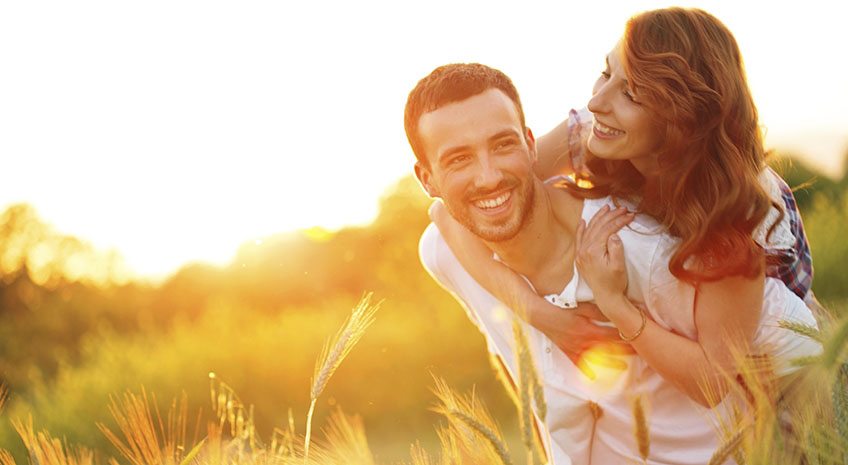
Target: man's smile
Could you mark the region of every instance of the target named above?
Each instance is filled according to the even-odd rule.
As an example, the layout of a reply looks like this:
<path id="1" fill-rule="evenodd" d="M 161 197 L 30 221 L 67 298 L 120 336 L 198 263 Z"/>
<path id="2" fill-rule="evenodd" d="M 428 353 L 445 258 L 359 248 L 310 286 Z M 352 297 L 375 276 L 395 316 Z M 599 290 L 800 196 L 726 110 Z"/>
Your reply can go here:
<path id="1" fill-rule="evenodd" d="M 477 208 L 483 210 L 484 212 L 491 213 L 499 212 L 505 205 L 512 196 L 512 190 L 509 190 L 494 197 L 490 197 L 476 200 L 472 202 Z"/>

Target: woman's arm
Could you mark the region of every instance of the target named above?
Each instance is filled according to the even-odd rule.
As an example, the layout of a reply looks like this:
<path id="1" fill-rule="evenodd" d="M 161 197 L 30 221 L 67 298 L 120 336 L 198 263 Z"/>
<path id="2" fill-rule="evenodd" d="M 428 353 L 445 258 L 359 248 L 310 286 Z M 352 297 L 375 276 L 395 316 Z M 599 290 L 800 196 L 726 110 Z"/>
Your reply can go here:
<path id="1" fill-rule="evenodd" d="M 739 362 L 748 350 L 759 323 L 763 296 L 764 274 L 752 279 L 738 276 L 729 277 L 713 282 L 699 283 L 695 299 L 695 321 L 698 337 L 697 342 L 676 334 L 643 317 L 643 312 L 624 297 L 627 284 L 623 247 L 614 230 L 607 226 L 610 213 L 600 212 L 586 225 L 580 224 L 576 240 L 578 269 L 593 291 L 600 310 L 615 324 L 623 337 L 632 338 L 631 344 L 638 354 L 662 376 L 700 404 L 712 407 L 724 398 L 729 388 L 727 381 L 733 378 L 739 369 Z"/>
<path id="2" fill-rule="evenodd" d="M 584 170 L 586 151 L 585 147 L 588 134 L 591 129 L 592 117 L 588 110 L 584 109 L 579 111 L 571 110 L 568 117 L 551 131 L 538 138 L 536 142 L 537 154 L 537 161 L 535 172 L 539 178 L 544 180 L 557 175 L 571 173 Z"/>
<path id="3" fill-rule="evenodd" d="M 561 174 L 567 174 L 573 172 L 569 144 L 569 119 L 567 118 L 549 132 L 541 136 L 536 140 L 537 158 L 537 163 L 535 167 L 535 173 L 541 179 L 546 179 Z"/>
<path id="4" fill-rule="evenodd" d="M 430 208 L 430 216 L 456 257 L 469 274 L 486 289 L 523 319 L 549 337 L 588 377 L 593 378 L 590 368 L 584 364 L 578 363 L 580 354 L 586 349 L 601 342 L 619 341 L 616 328 L 596 326 L 590 320 L 605 320 L 595 306 L 590 304 L 579 304 L 577 309 L 564 310 L 550 303 L 533 291 L 527 282 L 504 264 L 494 260 L 492 253 L 483 242 L 450 216 L 441 202 L 437 200 Z M 613 367 L 623 368 L 621 360 L 612 359 L 609 364 Z M 623 353 L 632 351 L 624 348 Z"/>

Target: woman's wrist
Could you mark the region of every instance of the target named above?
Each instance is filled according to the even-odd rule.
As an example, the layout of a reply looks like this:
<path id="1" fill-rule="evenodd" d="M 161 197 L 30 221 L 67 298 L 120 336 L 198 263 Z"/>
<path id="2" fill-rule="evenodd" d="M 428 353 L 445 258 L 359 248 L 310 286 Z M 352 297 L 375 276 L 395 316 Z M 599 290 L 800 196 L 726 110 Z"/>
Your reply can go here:
<path id="1" fill-rule="evenodd" d="M 611 292 L 601 292 L 599 293 L 595 293 L 595 301 L 604 314 L 610 319 L 614 321 L 614 316 L 627 311 L 627 307 L 630 306 L 630 302 L 623 293 Z"/>
<path id="2" fill-rule="evenodd" d="M 619 330 L 619 334 L 626 340 L 633 340 L 643 331 L 646 325 L 646 317 L 644 312 L 638 308 L 623 294 L 619 293 L 613 294 L 603 294 L 595 298 L 597 304 L 599 308 Z"/>

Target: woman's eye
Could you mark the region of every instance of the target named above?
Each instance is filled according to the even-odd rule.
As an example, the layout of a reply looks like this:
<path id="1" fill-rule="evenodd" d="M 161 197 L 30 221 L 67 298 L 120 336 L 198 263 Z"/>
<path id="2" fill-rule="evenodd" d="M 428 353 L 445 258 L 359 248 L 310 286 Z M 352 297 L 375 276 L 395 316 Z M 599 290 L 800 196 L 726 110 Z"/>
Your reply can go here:
<path id="1" fill-rule="evenodd" d="M 639 104 L 641 103 L 635 97 L 629 89 L 625 88 L 623 91 L 623 93 L 628 99 L 634 103 Z"/>
<path id="2" fill-rule="evenodd" d="M 606 79 L 609 79 L 610 77 L 610 71 L 608 70 L 603 70 L 605 71 L 601 71 L 601 75 Z"/>

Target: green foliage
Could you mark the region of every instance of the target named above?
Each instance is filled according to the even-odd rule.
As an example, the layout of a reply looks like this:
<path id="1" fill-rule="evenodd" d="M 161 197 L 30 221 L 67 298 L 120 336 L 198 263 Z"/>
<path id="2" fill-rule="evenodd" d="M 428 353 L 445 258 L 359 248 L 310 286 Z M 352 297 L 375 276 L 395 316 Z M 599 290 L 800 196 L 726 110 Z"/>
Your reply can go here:
<path id="1" fill-rule="evenodd" d="M 792 189 L 799 209 L 805 211 L 815 204 L 814 196 L 823 195 L 829 199 L 834 199 L 840 196 L 846 189 L 848 181 L 844 175 L 841 180 L 835 180 L 815 170 L 794 156 L 782 154 L 769 159 L 770 166 L 778 172 Z"/>
<path id="2" fill-rule="evenodd" d="M 825 195 L 817 195 L 811 208 L 801 212 L 808 239 L 811 245 L 814 268 L 813 290 L 819 299 L 826 303 L 848 299 L 848 276 L 845 272 L 848 255 L 848 201 L 848 195 L 842 193 L 839 197 L 831 199 Z"/>

